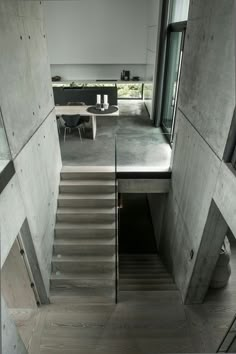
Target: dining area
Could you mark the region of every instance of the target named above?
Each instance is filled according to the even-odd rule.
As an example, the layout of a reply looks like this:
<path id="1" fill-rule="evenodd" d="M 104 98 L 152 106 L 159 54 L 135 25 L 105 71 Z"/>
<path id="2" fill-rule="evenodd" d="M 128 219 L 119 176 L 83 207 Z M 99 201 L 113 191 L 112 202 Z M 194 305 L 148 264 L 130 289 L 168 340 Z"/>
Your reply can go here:
<path id="1" fill-rule="evenodd" d="M 117 89 L 114 87 L 89 87 L 85 89 L 77 88 L 73 88 L 54 88 L 55 112 L 57 118 L 57 122 L 59 135 L 62 135 L 65 143 L 67 135 L 75 131 L 78 132 L 78 137 L 82 142 L 82 135 L 88 127 L 92 132 L 91 136 L 94 141 L 95 140 L 97 131 L 97 118 L 101 117 L 106 117 L 106 118 L 119 116 L 119 112 L 117 96 Z"/>

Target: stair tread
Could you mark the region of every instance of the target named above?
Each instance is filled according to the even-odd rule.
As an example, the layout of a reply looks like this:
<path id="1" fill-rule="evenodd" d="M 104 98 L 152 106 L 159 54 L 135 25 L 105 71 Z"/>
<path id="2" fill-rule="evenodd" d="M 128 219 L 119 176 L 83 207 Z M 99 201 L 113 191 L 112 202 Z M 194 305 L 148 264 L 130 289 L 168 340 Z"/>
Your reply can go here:
<path id="1" fill-rule="evenodd" d="M 64 180 L 60 181 L 60 186 L 98 186 L 115 186 L 115 180 L 96 179 L 92 179 L 90 180 L 86 179 L 82 180 L 83 179 L 79 179 L 77 180 Z"/>
<path id="2" fill-rule="evenodd" d="M 115 172 L 115 167 L 113 166 L 81 166 L 75 165 L 77 166 L 72 166 L 66 165 L 68 166 L 63 166 L 61 170 L 62 173 L 70 172 L 74 173 L 78 172 L 91 173 L 98 173 L 102 172 L 103 173 L 105 172 L 109 174 Z"/>
<path id="3" fill-rule="evenodd" d="M 60 274 L 56 274 L 54 271 L 52 274 L 51 272 L 51 280 L 58 280 L 56 279 L 63 280 L 75 279 L 88 280 L 115 280 L 115 272 L 113 272 L 108 276 L 105 272 L 104 276 L 103 274 L 95 274 L 93 273 L 89 274 L 89 273 L 83 274 L 64 272 L 60 272 Z"/>
<path id="4" fill-rule="evenodd" d="M 83 262 L 87 263 L 92 262 L 115 262 L 115 255 L 109 256 L 111 255 L 103 255 L 97 256 L 99 255 L 94 256 L 82 255 L 61 255 L 61 257 L 53 256 L 52 258 L 52 262 L 72 262 L 70 263 L 77 262 Z"/>
<path id="5" fill-rule="evenodd" d="M 150 278 L 124 278 L 120 277 L 120 284 L 172 284 L 174 283 L 171 277 L 162 279 L 154 278 L 156 277 Z"/>
<path id="6" fill-rule="evenodd" d="M 158 291 L 156 290 L 162 291 L 171 290 L 175 290 L 177 289 L 175 285 L 160 284 L 160 285 L 151 286 L 139 285 L 138 286 L 134 285 L 125 285 L 121 287 L 120 288 L 121 291 L 127 290 L 126 291 L 132 290 L 135 291 L 142 291 L 140 290 L 146 291 Z"/>
<path id="7" fill-rule="evenodd" d="M 50 298 L 50 303 L 55 304 L 68 303 L 73 304 L 71 303 L 88 304 L 100 304 L 98 303 L 105 304 L 114 304 L 115 300 L 115 292 L 113 295 L 107 296 L 90 295 L 84 296 L 80 296 L 76 291 L 74 292 L 70 292 L 66 293 L 62 291 L 54 290 L 55 291 L 51 291 Z"/>
<path id="8" fill-rule="evenodd" d="M 63 230 L 64 229 L 75 229 L 75 228 L 79 230 L 88 229 L 113 229 L 115 228 L 115 224 L 113 221 L 111 224 L 111 222 L 91 224 L 84 223 L 82 224 L 77 223 L 73 223 L 57 222 L 56 225 L 55 229 L 57 230 L 59 229 Z"/>
<path id="9" fill-rule="evenodd" d="M 110 192 L 108 193 L 90 193 L 92 194 L 84 193 L 75 193 L 77 194 L 71 193 L 67 193 L 59 194 L 58 199 L 60 200 L 69 199 L 73 200 L 86 199 L 95 199 L 100 200 L 106 199 L 110 200 L 115 200 L 115 193 L 110 193 Z"/>
<path id="10" fill-rule="evenodd" d="M 103 239 L 98 238 L 92 239 L 82 239 L 82 240 L 78 238 L 74 239 L 76 238 L 69 239 L 71 238 L 66 239 L 64 238 L 58 238 L 54 240 L 54 245 L 71 245 L 90 246 L 97 246 L 115 245 L 115 240 L 114 236 L 113 238 L 109 237 L 111 238 Z"/>
<path id="11" fill-rule="evenodd" d="M 116 207 L 106 208 L 82 208 L 80 207 L 76 208 L 69 207 L 67 208 L 59 207 L 57 211 L 57 214 L 70 214 L 68 215 L 75 214 L 96 214 L 103 214 L 101 213 L 110 214 L 115 214 L 116 209 L 114 208 Z"/>

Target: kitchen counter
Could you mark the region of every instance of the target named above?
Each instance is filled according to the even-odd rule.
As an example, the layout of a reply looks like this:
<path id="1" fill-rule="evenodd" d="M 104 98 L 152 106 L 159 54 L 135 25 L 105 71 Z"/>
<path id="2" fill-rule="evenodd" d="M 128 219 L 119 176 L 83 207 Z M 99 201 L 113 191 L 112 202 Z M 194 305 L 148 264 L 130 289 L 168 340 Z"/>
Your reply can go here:
<path id="1" fill-rule="evenodd" d="M 131 81 L 120 80 L 116 80 L 112 81 L 108 80 L 101 81 L 91 80 L 65 80 L 61 81 L 52 81 L 52 86 L 56 87 L 57 86 L 70 86 L 70 85 L 72 82 L 79 86 L 90 84 L 89 85 L 123 85 L 125 84 L 130 85 L 141 84 L 139 85 L 146 84 L 152 84 L 152 81 L 146 81 L 142 80 L 138 81 L 129 80 Z"/>

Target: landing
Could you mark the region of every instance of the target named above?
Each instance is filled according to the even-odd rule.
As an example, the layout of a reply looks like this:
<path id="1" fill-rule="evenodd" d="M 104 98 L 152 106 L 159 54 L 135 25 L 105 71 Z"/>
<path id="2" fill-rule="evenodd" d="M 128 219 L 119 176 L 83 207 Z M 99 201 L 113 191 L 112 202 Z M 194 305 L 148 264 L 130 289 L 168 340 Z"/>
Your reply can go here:
<path id="1" fill-rule="evenodd" d="M 97 117 L 97 135 L 94 141 L 89 138 L 89 131 L 86 131 L 81 142 L 77 133 L 68 135 L 65 144 L 62 135 L 60 137 L 60 142 L 63 164 L 66 165 L 78 165 L 111 166 L 115 166 L 115 136 L 117 139 L 116 145 L 117 163 L 118 171 L 168 171 L 170 166 L 171 149 L 160 128 L 154 128 L 142 101 L 119 101 L 120 117 Z"/>

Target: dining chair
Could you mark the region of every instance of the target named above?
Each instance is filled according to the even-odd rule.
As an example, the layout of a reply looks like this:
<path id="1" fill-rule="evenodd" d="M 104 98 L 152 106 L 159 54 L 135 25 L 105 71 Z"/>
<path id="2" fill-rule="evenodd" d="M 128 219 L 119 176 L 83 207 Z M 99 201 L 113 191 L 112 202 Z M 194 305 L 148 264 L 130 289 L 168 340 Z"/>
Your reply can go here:
<path id="1" fill-rule="evenodd" d="M 81 142 L 82 141 L 81 130 L 80 132 L 80 127 L 83 123 L 81 120 L 81 119 L 80 115 L 62 115 L 62 118 L 64 122 L 64 141 L 65 143 L 67 131 L 71 132 L 74 129 L 78 129 L 79 134 L 80 138 Z"/>
<path id="2" fill-rule="evenodd" d="M 89 122 L 90 118 L 87 116 L 80 115 L 81 119 L 81 122 L 83 122 L 83 130 L 85 134 L 85 124 Z M 74 106 L 85 106 L 86 104 L 87 103 L 83 102 L 77 101 L 79 102 L 68 102 L 67 105 Z"/>

